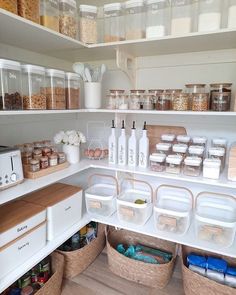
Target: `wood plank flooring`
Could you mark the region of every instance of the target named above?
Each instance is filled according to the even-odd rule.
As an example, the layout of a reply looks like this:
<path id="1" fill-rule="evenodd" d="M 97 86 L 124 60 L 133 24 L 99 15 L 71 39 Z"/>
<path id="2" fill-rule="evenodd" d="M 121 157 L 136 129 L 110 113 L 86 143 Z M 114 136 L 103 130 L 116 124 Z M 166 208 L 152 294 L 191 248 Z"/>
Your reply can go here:
<path id="1" fill-rule="evenodd" d="M 166 288 L 162 290 L 157 290 L 140 285 L 121 278 L 115 275 L 109 270 L 107 262 L 107 256 L 105 250 L 96 260 L 85 272 L 74 278 L 70 280 L 65 280 L 63 286 L 62 295 L 184 295 L 182 283 L 182 276 L 179 262 L 177 262 L 174 273 L 172 279 Z"/>

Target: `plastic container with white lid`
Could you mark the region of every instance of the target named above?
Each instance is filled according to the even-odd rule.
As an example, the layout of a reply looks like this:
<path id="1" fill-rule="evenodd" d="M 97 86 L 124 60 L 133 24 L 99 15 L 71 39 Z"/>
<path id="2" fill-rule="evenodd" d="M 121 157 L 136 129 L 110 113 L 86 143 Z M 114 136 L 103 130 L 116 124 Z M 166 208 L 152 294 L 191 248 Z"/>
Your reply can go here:
<path id="1" fill-rule="evenodd" d="M 158 153 L 163 153 L 161 154 L 169 155 L 171 151 L 172 145 L 173 144 L 167 143 L 159 143 L 157 144 L 156 145 L 156 149 Z"/>
<path id="2" fill-rule="evenodd" d="M 77 9 L 77 5 L 75 0 L 59 0 L 59 29 L 60 33 L 61 33 L 72 38 L 76 39 L 78 35 L 78 20 Z"/>
<path id="3" fill-rule="evenodd" d="M 179 174 L 181 173 L 181 169 L 182 165 L 183 157 L 179 155 L 168 155 L 166 159 L 166 172 L 168 173 L 175 174 Z"/>
<path id="4" fill-rule="evenodd" d="M 80 41 L 88 44 L 92 44 L 97 43 L 98 39 L 97 24 L 97 19 L 98 9 L 96 6 L 88 5 L 80 5 L 80 22 L 79 20 L 80 26 L 79 32 L 80 34 Z"/>
<path id="5" fill-rule="evenodd" d="M 185 188 L 181 187 L 166 185 L 161 185 L 156 192 L 156 198 L 154 206 L 154 219 L 156 228 L 161 231 L 170 232 L 174 234 L 183 235 L 186 233 L 189 228 L 194 204 L 194 200 L 193 195 L 191 191 Z"/>
<path id="6" fill-rule="evenodd" d="M 215 180 L 219 179 L 220 174 L 221 162 L 219 159 L 205 159 L 203 163 L 203 176 L 204 178 L 215 179 Z"/>
<path id="7" fill-rule="evenodd" d="M 103 174 L 94 174 L 89 177 L 88 183 L 89 187 L 85 192 L 85 196 L 87 212 L 93 216 L 106 217 L 111 216 L 115 212 L 116 208 L 116 200 L 118 193 L 118 183 L 116 178 L 112 176 Z"/>
<path id="8" fill-rule="evenodd" d="M 226 152 L 224 148 L 218 147 L 213 147 L 208 150 L 208 157 L 214 159 L 219 159 L 221 162 L 221 172 L 224 168 L 225 164 L 225 152 Z"/>
<path id="9" fill-rule="evenodd" d="M 175 140 L 176 136 L 173 134 L 162 134 L 161 137 L 161 141 L 167 143 L 172 143 L 172 145 Z"/>
<path id="10" fill-rule="evenodd" d="M 183 173 L 188 176 L 194 176 L 196 177 L 200 175 L 201 174 L 202 162 L 202 158 L 198 157 L 186 157 L 184 161 L 184 164 Z"/>
<path id="11" fill-rule="evenodd" d="M 44 26 L 55 31 L 59 32 L 59 0 L 41 0 L 40 3 L 40 24 Z"/>
<path id="12" fill-rule="evenodd" d="M 117 199 L 117 209 L 118 219 L 123 223 L 129 223 L 141 226 L 145 224 L 152 214 L 153 204 L 153 190 L 150 184 L 144 181 L 134 179 L 124 178 L 120 185 L 120 193 Z"/>
<path id="13" fill-rule="evenodd" d="M 184 144 L 174 144 L 172 148 L 174 154 L 175 153 L 177 155 L 181 155 L 182 157 L 186 157 L 188 148 L 188 145 Z"/>
<path id="14" fill-rule="evenodd" d="M 205 150 L 204 146 L 192 145 L 190 146 L 189 147 L 188 152 L 189 156 L 194 157 L 199 157 L 203 158 L 204 156 Z"/>
<path id="15" fill-rule="evenodd" d="M 225 148 L 223 149 L 227 150 L 227 146 L 228 142 L 226 138 L 213 138 L 212 141 L 212 147 L 216 147 L 214 148 L 218 147 Z"/>
<path id="16" fill-rule="evenodd" d="M 192 138 L 192 145 L 199 145 L 199 146 L 201 145 L 205 147 L 207 143 L 207 137 L 201 136 L 196 136 Z"/>
<path id="17" fill-rule="evenodd" d="M 161 172 L 165 171 L 165 165 L 166 155 L 164 154 L 158 153 L 154 153 L 150 155 L 150 169 L 153 171 L 157 172 Z"/>
<path id="18" fill-rule="evenodd" d="M 222 247 L 230 247 L 233 243 L 235 237 L 236 225 L 236 202 L 235 198 L 229 195 L 214 193 L 206 192 L 202 192 L 196 197 L 195 204 L 195 229 L 197 238 L 198 238 L 208 244 L 218 245 Z"/>
<path id="19" fill-rule="evenodd" d="M 65 91 L 66 97 L 66 105 L 67 109 L 79 109 L 80 105 L 80 77 L 79 75 L 75 73 L 67 72 L 66 75 L 66 87 Z"/>
<path id="20" fill-rule="evenodd" d="M 191 137 L 187 135 L 178 135 L 177 138 L 177 142 L 180 144 L 185 144 L 189 145 L 191 141 Z"/>

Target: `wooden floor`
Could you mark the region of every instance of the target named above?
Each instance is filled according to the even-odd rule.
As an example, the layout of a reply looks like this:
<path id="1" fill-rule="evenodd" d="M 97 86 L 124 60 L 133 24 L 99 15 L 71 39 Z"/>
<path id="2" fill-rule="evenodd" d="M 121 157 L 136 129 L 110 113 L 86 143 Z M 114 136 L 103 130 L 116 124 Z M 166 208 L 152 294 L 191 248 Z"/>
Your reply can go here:
<path id="1" fill-rule="evenodd" d="M 64 280 L 62 295 L 129 295 L 184 295 L 182 283 L 182 277 L 180 267 L 180 263 L 177 263 L 172 279 L 166 288 L 163 290 L 152 289 L 126 280 L 119 277 L 110 272 L 108 268 L 107 261 L 107 256 L 104 251 L 89 268 L 85 272 L 78 276 L 70 280 Z"/>

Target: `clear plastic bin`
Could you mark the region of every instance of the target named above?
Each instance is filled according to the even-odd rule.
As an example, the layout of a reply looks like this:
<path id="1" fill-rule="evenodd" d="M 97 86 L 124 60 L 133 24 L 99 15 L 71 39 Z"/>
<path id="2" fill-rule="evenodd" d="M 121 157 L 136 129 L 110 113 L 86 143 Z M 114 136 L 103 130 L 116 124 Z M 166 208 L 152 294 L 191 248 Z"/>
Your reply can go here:
<path id="1" fill-rule="evenodd" d="M 61 33 L 72 38 L 76 39 L 78 35 L 78 20 L 77 9 L 77 5 L 75 0 L 59 0 L 59 29 L 60 33 Z"/>
<path id="2" fill-rule="evenodd" d="M 59 0 L 41 0 L 40 13 L 40 24 L 44 26 L 55 31 L 59 32 Z"/>
<path id="3" fill-rule="evenodd" d="M 183 235 L 186 233 L 190 225 L 194 203 L 193 195 L 191 191 L 185 188 L 181 187 L 165 185 L 161 185 L 156 192 L 156 198 L 154 206 L 154 220 L 156 228 L 161 231 L 170 232 L 174 234 Z"/>
<path id="4" fill-rule="evenodd" d="M 115 177 L 108 175 L 98 174 L 94 174 L 89 177 L 88 182 L 89 188 L 85 190 L 85 194 L 86 208 L 88 213 L 94 216 L 104 217 L 108 217 L 112 215 L 116 210 L 116 200 L 118 193 L 118 183 Z"/>
<path id="5" fill-rule="evenodd" d="M 77 74 L 68 72 L 67 74 L 66 72 L 66 87 L 65 91 L 66 97 L 66 105 L 67 109 L 79 109 L 80 105 L 80 78 Z"/>
<path id="6" fill-rule="evenodd" d="M 195 225 L 196 237 L 201 240 L 209 244 L 219 245 L 221 247 L 230 247 L 233 243 L 235 235 L 236 225 L 236 201 L 234 197 L 228 195 L 206 192 L 202 192 L 196 197 L 195 204 Z"/>
<path id="7" fill-rule="evenodd" d="M 153 202 L 153 191 L 151 186 L 147 182 L 133 179 L 127 179 L 122 180 L 120 187 L 120 194 L 117 199 L 117 210 L 118 218 L 121 222 L 130 223 L 141 226 L 145 224 L 152 214 Z"/>
<path id="8" fill-rule="evenodd" d="M 166 156 L 167 155 L 163 154 L 154 153 L 150 155 L 150 169 L 153 171 L 157 172 L 161 172 L 165 171 L 165 162 Z"/>
<path id="9" fill-rule="evenodd" d="M 97 43 L 98 39 L 98 30 L 97 17 L 98 9 L 96 6 L 88 5 L 80 5 L 80 17 L 79 24 L 80 41 L 84 43 L 91 44 Z"/>
<path id="10" fill-rule="evenodd" d="M 18 14 L 22 17 L 26 19 L 30 20 L 36 23 L 40 23 L 40 0 L 19 0 L 17 1 L 18 5 Z"/>

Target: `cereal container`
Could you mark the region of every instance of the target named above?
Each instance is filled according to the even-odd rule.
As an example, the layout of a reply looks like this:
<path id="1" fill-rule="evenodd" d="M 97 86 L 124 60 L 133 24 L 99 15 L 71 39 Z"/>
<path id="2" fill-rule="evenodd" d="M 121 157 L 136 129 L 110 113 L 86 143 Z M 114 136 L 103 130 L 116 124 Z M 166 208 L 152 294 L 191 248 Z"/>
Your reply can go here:
<path id="1" fill-rule="evenodd" d="M 61 33 L 72 38 L 76 39 L 78 34 L 78 23 L 77 8 L 76 1 L 74 0 L 59 0 L 59 29 L 60 33 Z"/>
<path id="2" fill-rule="evenodd" d="M 18 0 L 18 14 L 23 17 L 36 23 L 40 23 L 40 0 Z"/>
<path id="3" fill-rule="evenodd" d="M 55 31 L 59 32 L 59 1 L 57 0 L 41 0 L 40 13 L 40 24 L 44 26 Z"/>
<path id="4" fill-rule="evenodd" d="M 80 105 L 80 79 L 78 75 L 77 74 L 68 72 L 67 74 L 66 72 L 66 87 L 65 91 L 66 97 L 66 105 L 67 109 L 79 109 Z"/>
<path id="5" fill-rule="evenodd" d="M 80 27 L 79 31 L 80 35 L 80 41 L 84 43 L 91 44 L 97 43 L 98 39 L 97 24 L 97 16 L 98 10 L 96 6 L 86 5 L 80 5 L 80 16 L 79 27 Z"/>
<path id="6" fill-rule="evenodd" d="M 203 159 L 204 158 L 205 148 L 202 146 L 196 146 L 192 145 L 190 146 L 189 147 L 188 152 L 189 156 L 194 157 L 199 157 Z"/>
<path id="7" fill-rule="evenodd" d="M 166 155 L 164 154 L 158 153 L 154 153 L 150 155 L 150 169 L 153 171 L 157 172 L 161 172 L 165 171 L 165 163 Z"/>
<path id="8" fill-rule="evenodd" d="M 7 10 L 13 13 L 17 14 L 17 0 L 0 0 L 0 8 Z"/>

